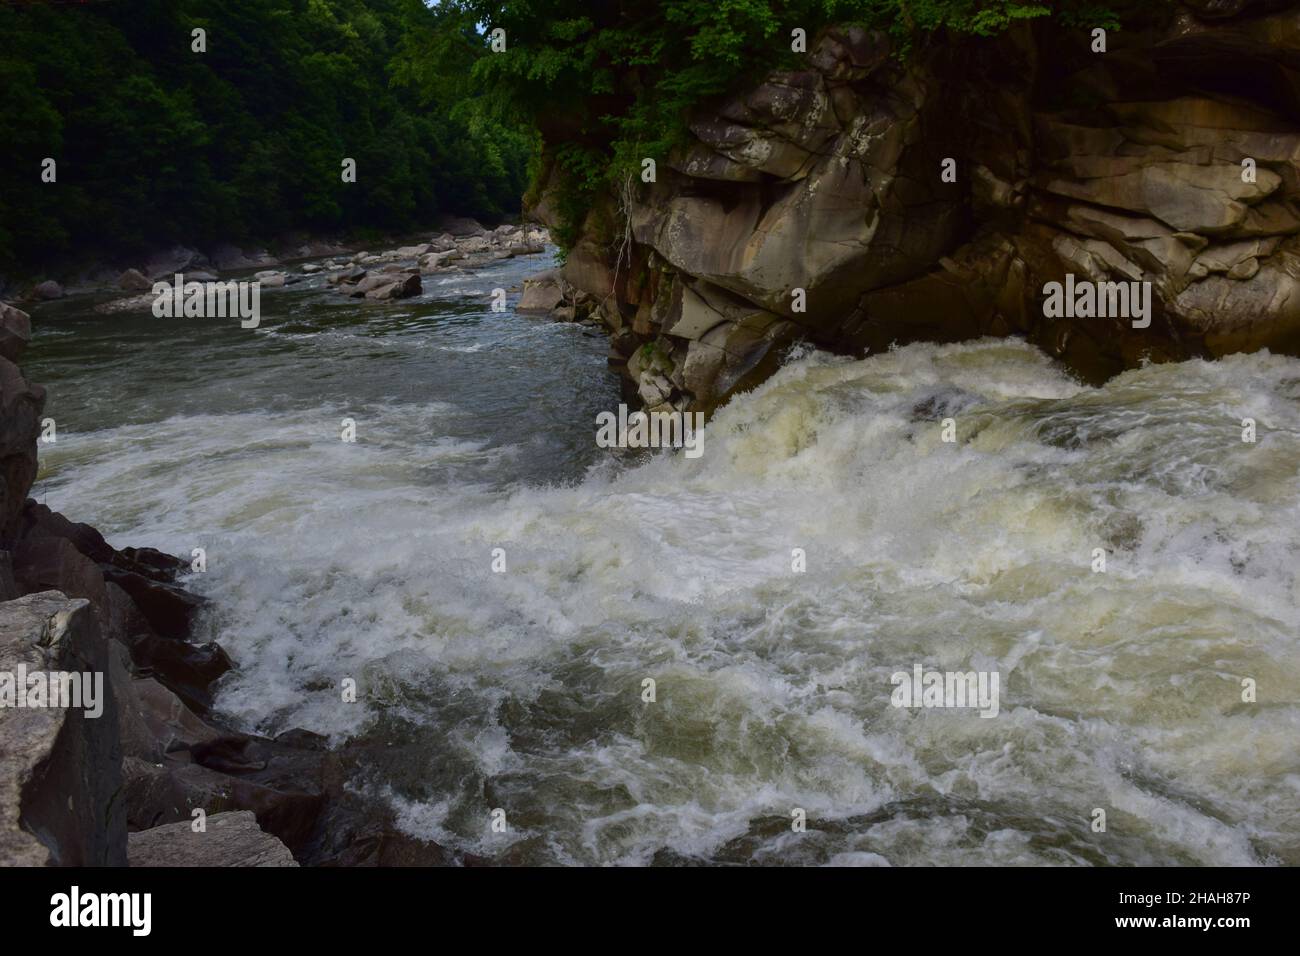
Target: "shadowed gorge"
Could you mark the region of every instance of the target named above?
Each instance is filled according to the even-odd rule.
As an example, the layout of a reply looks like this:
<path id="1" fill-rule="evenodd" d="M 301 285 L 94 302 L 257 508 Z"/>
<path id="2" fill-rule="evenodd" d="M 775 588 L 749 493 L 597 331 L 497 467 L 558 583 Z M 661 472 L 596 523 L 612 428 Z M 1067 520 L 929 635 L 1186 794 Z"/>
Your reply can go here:
<path id="1" fill-rule="evenodd" d="M 902 867 L 1117 868 L 1121 875 L 1074 892 L 1055 873 L 892 884 L 916 913 L 939 898 L 952 924 L 1038 910 L 1072 932 L 1116 920 L 1147 886 L 1133 868 L 1209 868 L 1166 885 L 1238 892 L 1235 875 L 1300 865 L 1300 3 L 1260 0 L 1020 3 L 1015 0 L 667 0 L 661 3 L 295 0 L 120 4 L 0 9 L 16 53 L 0 53 L 9 91 L 0 211 L 0 847 L 0 862 L 26 866 L 276 868 L 286 906 L 313 892 L 295 867 Z M 409 882 L 420 902 L 356 900 L 375 913 L 424 913 L 439 891 Z M 59 703 L 72 674 L 103 678 L 96 701 Z M 1240 895 L 1179 918 L 1256 915 Z"/>

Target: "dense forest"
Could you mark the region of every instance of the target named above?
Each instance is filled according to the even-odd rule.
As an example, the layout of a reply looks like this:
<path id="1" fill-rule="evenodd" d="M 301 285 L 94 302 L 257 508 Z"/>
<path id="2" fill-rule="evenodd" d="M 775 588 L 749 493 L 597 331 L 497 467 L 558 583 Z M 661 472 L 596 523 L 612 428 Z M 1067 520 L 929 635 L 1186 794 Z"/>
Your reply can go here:
<path id="1" fill-rule="evenodd" d="M 0 126 L 6 140 L 0 159 L 0 272 L 19 272 L 75 253 L 136 251 L 168 240 L 193 244 L 271 238 L 288 230 L 355 233 L 368 228 L 394 231 L 427 224 L 441 211 L 493 219 L 517 211 L 533 146 L 526 128 L 489 119 L 470 87 L 472 62 L 488 51 L 464 11 L 407 0 L 133 0 L 84 4 L 0 6 Z M 56 160 L 57 185 L 40 181 L 44 158 Z M 343 159 L 356 160 L 356 183 L 342 182 Z M 204 30 L 204 52 L 196 51 L 195 29 Z"/>
<path id="2" fill-rule="evenodd" d="M 544 138 L 549 156 L 563 173 L 558 184 L 562 219 L 576 224 L 593 196 L 647 155 L 662 155 L 681 139 L 688 108 L 793 58 L 790 29 L 798 26 L 810 37 L 828 22 L 859 22 L 890 32 L 899 56 L 938 31 L 990 36 L 1017 22 L 1056 14 L 1086 24 L 1118 26 L 1114 2 L 984 0 L 462 0 L 107 0 L 91 3 L 0 7 L 1 125 L 8 143 L 0 156 L 0 272 L 26 272 L 73 253 L 137 251 L 158 243 L 266 240 L 289 230 L 359 234 L 427 226 L 442 211 L 491 219 L 517 212 Z M 57 161 L 57 188 L 40 180 L 44 158 Z M 356 183 L 342 182 L 343 159 L 356 162 Z M 195 30 L 204 30 L 204 51 L 196 51 Z M 505 31 L 494 51 L 490 33 Z"/>

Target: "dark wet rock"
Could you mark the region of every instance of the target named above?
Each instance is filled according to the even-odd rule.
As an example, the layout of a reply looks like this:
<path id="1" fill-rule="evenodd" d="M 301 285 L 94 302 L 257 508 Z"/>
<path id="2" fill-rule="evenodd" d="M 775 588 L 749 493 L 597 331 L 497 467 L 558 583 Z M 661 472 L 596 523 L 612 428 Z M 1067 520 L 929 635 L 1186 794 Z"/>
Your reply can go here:
<path id="1" fill-rule="evenodd" d="M 135 665 L 141 672 L 153 675 L 197 713 L 207 713 L 213 702 L 212 685 L 223 675 L 234 668 L 234 664 L 222 647 L 214 642 L 198 644 L 148 633 L 137 636 L 130 644 L 130 653 Z"/>
<path id="2" fill-rule="evenodd" d="M 20 591 L 14 576 L 12 554 L 7 551 L 0 551 L 0 602 L 12 600 L 20 596 Z"/>
<path id="3" fill-rule="evenodd" d="M 125 570 L 113 565 L 101 565 L 104 579 L 119 586 L 131 597 L 153 629 L 165 637 L 183 638 L 189 634 L 195 614 L 209 603 L 206 599 L 175 586 L 137 572 Z"/>
<path id="4" fill-rule="evenodd" d="M 127 593 L 117 585 L 106 581 L 104 586 L 108 596 L 108 614 L 109 626 L 107 632 L 109 636 L 128 643 L 134 636 L 152 633 L 152 629 L 143 615 Z"/>
<path id="5" fill-rule="evenodd" d="M 279 837 L 295 852 L 313 837 L 327 802 L 325 783 L 326 764 L 332 759 L 321 738 L 319 749 L 302 747 L 304 741 L 301 737 L 287 742 L 238 734 L 230 734 L 192 746 L 188 752 L 194 763 L 229 780 L 230 798 L 235 806 L 255 812 L 263 828 Z"/>
<path id="6" fill-rule="evenodd" d="M 232 781 L 222 775 L 181 759 L 164 758 L 156 761 L 126 754 L 122 762 L 123 785 L 120 798 L 127 827 L 132 832 L 164 824 L 192 820 L 194 809 L 202 809 L 209 814 L 238 808 L 232 797 Z"/>
<path id="7" fill-rule="evenodd" d="M 27 313 L 8 304 L 0 302 L 0 356 L 12 362 L 17 362 L 31 338 L 31 321 Z"/>
<path id="8" fill-rule="evenodd" d="M 124 756 L 135 757 L 157 764 L 175 752 L 185 752 L 182 759 L 188 760 L 188 750 L 196 744 L 216 739 L 223 732 L 208 724 L 174 693 L 151 676 L 135 676 L 130 651 L 117 641 L 109 641 L 109 672 L 115 687 Z"/>
<path id="9" fill-rule="evenodd" d="M 72 522 L 61 514 L 29 498 L 25 504 L 19 529 L 21 539 L 60 538 L 68 540 L 85 556 L 99 563 L 111 564 L 119 569 L 133 572 L 161 582 L 171 582 L 190 566 L 182 559 L 155 549 L 129 547 L 118 550 L 113 548 L 96 529 L 86 523 Z"/>
<path id="10" fill-rule="evenodd" d="M 79 552 L 92 561 L 98 563 L 112 562 L 116 553 L 97 530 L 87 524 L 72 522 L 64 516 L 29 498 L 24 505 L 19 535 L 28 542 L 40 539 L 63 539 L 69 541 Z"/>
<path id="11" fill-rule="evenodd" d="M 153 577 L 157 580 L 174 581 L 175 576 L 188 570 L 189 566 L 183 559 L 151 548 L 126 547 L 117 552 L 112 562 L 120 567 Z"/>
<path id="12" fill-rule="evenodd" d="M 930 394 L 914 402 L 910 410 L 910 418 L 912 422 L 929 421 L 939 421 L 946 417 L 954 416 L 979 403 L 981 399 L 978 395 L 955 387 L 945 387 L 936 390 Z"/>
<path id="13" fill-rule="evenodd" d="M 379 866 L 406 867 L 449 866 L 457 862 L 455 855 L 438 844 L 408 835 L 399 829 L 390 809 L 379 802 L 345 792 L 333 799 L 322 819 L 316 840 L 304 849 L 302 858 L 308 865 L 343 867 Z"/>
<path id="14" fill-rule="evenodd" d="M 14 550 L 15 579 L 21 591 L 26 594 L 52 590 L 61 592 L 70 597 L 84 598 L 90 601 L 103 627 L 107 627 L 109 602 L 103 574 L 98 565 L 79 551 L 69 539 L 45 537 L 22 540 Z"/>
<path id="15" fill-rule="evenodd" d="M 307 846 L 322 839 L 321 824 L 332 795 L 326 788 L 326 766 L 332 758 L 327 749 L 317 749 L 210 728 L 197 740 L 189 716 L 180 727 L 172 747 L 160 761 L 130 755 L 125 763 L 124 808 L 133 829 L 191 819 L 192 810 L 202 807 L 209 813 L 235 809 L 252 811 L 263 829 L 281 839 L 298 858 Z M 180 747 L 183 736 L 191 741 Z"/>
<path id="16" fill-rule="evenodd" d="M 39 386 L 29 384 L 14 363 L 0 356 L 0 546 L 11 548 L 17 536 L 19 523 L 26 498 L 37 473 L 36 441 L 41 429 L 41 416 L 45 401 L 45 390 Z"/>

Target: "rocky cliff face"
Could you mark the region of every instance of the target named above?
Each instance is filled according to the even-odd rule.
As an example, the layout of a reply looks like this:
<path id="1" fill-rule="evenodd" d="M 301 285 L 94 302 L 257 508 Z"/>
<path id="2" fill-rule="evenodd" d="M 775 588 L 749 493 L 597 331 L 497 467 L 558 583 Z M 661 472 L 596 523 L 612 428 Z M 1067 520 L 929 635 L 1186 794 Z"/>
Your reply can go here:
<path id="1" fill-rule="evenodd" d="M 798 339 L 855 355 L 917 340 L 952 341 L 988 335 L 1023 335 L 1095 382 L 1140 363 L 1254 350 L 1300 351 L 1300 12 L 1293 3 L 1200 0 L 1161 12 L 1106 37 L 1106 52 L 1094 52 L 1092 34 L 1043 23 L 990 40 L 936 40 L 903 63 L 883 36 L 852 27 L 827 31 L 812 48 L 804 71 L 772 74 L 764 83 L 692 117 L 690 146 L 658 162 L 658 180 L 592 209 L 562 274 L 566 283 L 592 298 L 630 383 L 648 407 L 711 408 L 770 371 L 783 346 Z M 1079 280 L 1151 282 L 1150 326 L 1136 329 L 1128 318 L 1045 317 L 1043 286 L 1069 274 Z M 545 189 L 533 215 L 553 223 L 552 204 Z"/>

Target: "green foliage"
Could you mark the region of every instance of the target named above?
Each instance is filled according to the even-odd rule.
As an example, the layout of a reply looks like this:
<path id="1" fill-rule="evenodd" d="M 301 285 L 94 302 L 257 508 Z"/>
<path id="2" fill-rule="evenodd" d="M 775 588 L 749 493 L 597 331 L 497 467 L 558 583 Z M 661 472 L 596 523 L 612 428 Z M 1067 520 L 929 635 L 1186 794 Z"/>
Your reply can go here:
<path id="1" fill-rule="evenodd" d="M 559 241 L 571 241 L 592 198 L 638 168 L 642 156 L 664 156 L 687 137 L 684 120 L 691 108 L 754 80 L 773 68 L 797 63 L 790 51 L 790 29 L 803 27 L 811 44 L 818 29 L 833 23 L 858 23 L 889 32 L 903 55 L 927 36 L 942 31 L 988 38 L 1019 22 L 1056 14 L 1076 25 L 1116 26 L 1114 15 L 1102 5 L 1081 0 L 665 0 L 608 0 L 599 4 L 580 0 L 458 0 L 444 4 L 472 23 L 506 30 L 507 49 L 475 61 L 472 73 L 496 115 L 531 119 L 539 124 L 561 174 L 556 183 L 564 223 Z"/>
<path id="2" fill-rule="evenodd" d="M 664 157 L 688 137 L 684 121 L 692 108 L 803 58 L 789 52 L 791 27 L 806 29 L 810 44 L 825 24 L 855 22 L 890 32 L 902 54 L 938 31 L 989 37 L 1017 23 L 1054 14 L 1070 26 L 1119 25 L 1108 3 L 1130 4 L 1134 0 L 590 0 L 234 0 L 114 0 L 82 5 L 0 5 L 0 126 L 7 139 L 0 161 L 0 271 L 29 269 L 72 251 L 131 252 L 164 242 L 268 239 L 291 229 L 352 232 L 415 228 L 442 211 L 493 218 L 516 209 L 527 182 L 535 200 L 541 178 L 549 177 L 562 226 L 556 238 L 570 246 L 595 199 L 638 172 L 642 156 Z M 47 155 L 58 160 L 58 185 L 39 182 L 40 162 Z M 506 52 L 489 53 L 487 32 L 498 26 L 507 32 Z M 343 184 L 339 174 L 344 156 L 357 160 L 358 183 Z M 207 30 L 208 52 L 191 52 L 191 29 Z M 549 163 L 537 161 L 544 140 Z"/>
<path id="3" fill-rule="evenodd" d="M 493 115 L 471 84 L 473 63 L 487 55 L 480 38 L 457 11 L 427 6 L 417 0 L 124 0 L 83 5 L 0 5 L 0 126 L 7 140 L 0 157 L 0 271 L 28 270 L 71 252 L 129 252 L 172 241 L 191 243 L 269 239 L 292 228 L 321 231 L 397 230 L 425 225 L 440 211 L 494 218 L 516 210 L 536 143 L 531 127 Z M 58 161 L 58 184 L 40 183 L 40 163 L 47 156 Z M 358 182 L 344 185 L 340 175 L 343 157 L 357 160 Z M 191 51 L 191 30 L 207 30 L 207 53 Z"/>

